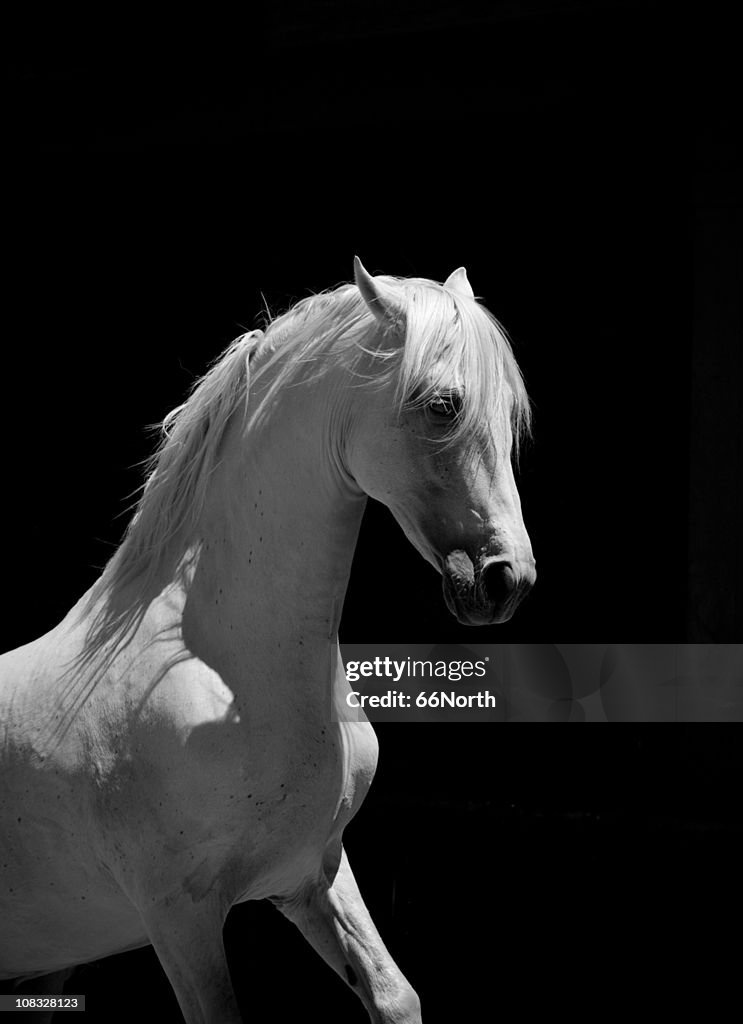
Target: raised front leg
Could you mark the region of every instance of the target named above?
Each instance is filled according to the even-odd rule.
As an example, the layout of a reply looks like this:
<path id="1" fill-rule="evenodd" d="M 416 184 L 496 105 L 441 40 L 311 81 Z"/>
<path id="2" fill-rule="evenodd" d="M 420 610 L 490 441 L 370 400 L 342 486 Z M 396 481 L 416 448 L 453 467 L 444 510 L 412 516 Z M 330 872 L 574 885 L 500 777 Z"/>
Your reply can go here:
<path id="1" fill-rule="evenodd" d="M 224 950 L 223 939 L 224 912 L 209 898 L 197 903 L 188 896 L 166 905 L 159 904 L 140 912 L 152 944 L 172 986 L 187 1024 L 241 1024 L 242 1020 L 232 986 Z"/>
<path id="2" fill-rule="evenodd" d="M 306 886 L 293 899 L 275 902 L 285 915 L 296 924 L 313 947 L 356 993 L 365 1005 L 374 1024 L 420 1024 L 421 1016 L 418 996 L 397 967 L 384 945 L 365 906 L 346 856 L 344 850 L 333 880 Z"/>

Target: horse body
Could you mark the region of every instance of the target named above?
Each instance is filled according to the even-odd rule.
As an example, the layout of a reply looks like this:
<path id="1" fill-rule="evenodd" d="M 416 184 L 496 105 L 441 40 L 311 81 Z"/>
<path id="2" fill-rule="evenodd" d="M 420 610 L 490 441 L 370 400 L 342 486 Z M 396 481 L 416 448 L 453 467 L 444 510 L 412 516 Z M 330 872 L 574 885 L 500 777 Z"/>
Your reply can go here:
<path id="1" fill-rule="evenodd" d="M 317 378 L 310 367 L 298 386 L 275 387 L 283 365 L 268 346 L 250 396 L 258 409 L 247 445 L 241 404 L 209 400 L 197 421 L 174 435 L 144 497 L 132 533 L 97 584 L 50 634 L 0 659 L 0 719 L 4 726 L 0 828 L 4 888 L 0 918 L 0 968 L 5 978 L 43 974 L 152 942 L 189 1021 L 239 1022 L 220 935 L 225 917 L 235 902 L 268 897 L 298 926 L 317 950 L 358 993 L 375 1021 L 418 1021 L 418 1000 L 385 949 L 365 909 L 342 847 L 342 831 L 363 800 L 376 768 L 377 742 L 368 721 L 344 721 L 330 712 L 349 690 L 337 643 L 338 624 L 366 495 L 379 490 L 423 554 L 433 561 L 452 514 L 413 514 L 423 502 L 379 467 L 415 454 L 410 422 L 391 416 L 384 390 L 354 389 L 342 358 Z M 501 514 L 496 532 L 470 492 L 479 532 L 470 550 L 472 619 L 497 618 L 518 589 L 517 565 L 531 554 L 511 543 L 505 585 L 502 553 L 511 523 Z M 183 492 L 157 543 L 132 556 L 166 473 L 162 462 L 175 458 L 167 487 Z M 439 559 L 457 610 L 468 604 L 461 555 Z M 441 456 L 438 445 L 433 464 L 441 493 L 452 494 L 464 461 Z M 236 348 L 217 385 L 234 391 L 255 351 Z M 358 269 L 357 282 L 367 308 L 364 337 L 386 293 Z M 207 438 L 216 432 L 212 459 L 199 469 L 192 438 Z M 511 470 L 495 466 L 479 451 L 490 492 Z M 383 444 L 376 458 L 369 456 L 369 433 Z M 480 579 L 495 560 L 495 583 Z M 485 535 L 499 538 L 495 555 Z"/>
<path id="2" fill-rule="evenodd" d="M 141 911 L 180 901 L 196 904 L 213 897 L 227 909 L 240 900 L 293 895 L 320 870 L 329 845 L 342 828 L 371 779 L 376 759 L 376 739 L 368 724 L 328 721 L 324 703 L 305 696 L 296 712 L 274 717 L 256 701 L 241 715 L 242 701 L 205 662 L 176 648 L 165 656 L 175 662 L 153 690 L 151 667 L 127 674 L 125 684 L 118 667 L 102 680 L 61 741 L 51 750 L 29 738 L 30 731 L 43 735 L 48 723 L 37 709 L 54 706 L 61 668 L 53 672 L 58 630 L 20 657 L 3 658 L 3 670 L 30 672 L 35 684 L 14 690 L 3 674 L 3 716 L 6 726 L 0 818 L 4 880 L 11 895 L 10 907 L 0 920 L 0 943 L 5 977 L 42 974 L 150 942 Z M 138 640 L 147 645 L 148 623 L 143 623 Z M 286 696 L 278 684 L 276 699 Z"/>

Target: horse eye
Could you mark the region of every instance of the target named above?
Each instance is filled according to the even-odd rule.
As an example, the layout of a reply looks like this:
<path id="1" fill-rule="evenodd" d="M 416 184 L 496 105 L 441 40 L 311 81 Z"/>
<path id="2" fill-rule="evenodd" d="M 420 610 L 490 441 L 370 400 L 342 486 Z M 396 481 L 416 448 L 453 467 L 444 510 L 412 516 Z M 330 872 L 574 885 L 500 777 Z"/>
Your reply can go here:
<path id="1" fill-rule="evenodd" d="M 461 410 L 461 398 L 457 393 L 439 394 L 427 403 L 427 409 L 434 417 L 450 419 L 455 418 Z"/>

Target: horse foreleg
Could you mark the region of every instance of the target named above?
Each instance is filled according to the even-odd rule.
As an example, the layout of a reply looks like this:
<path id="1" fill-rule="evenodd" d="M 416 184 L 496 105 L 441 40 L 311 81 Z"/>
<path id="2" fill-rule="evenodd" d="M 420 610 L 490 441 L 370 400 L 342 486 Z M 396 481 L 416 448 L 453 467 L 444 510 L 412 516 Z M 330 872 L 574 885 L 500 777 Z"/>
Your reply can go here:
<path id="1" fill-rule="evenodd" d="M 149 937 L 174 991 L 187 1024 L 241 1024 L 242 1020 L 233 990 L 223 944 L 224 913 L 208 899 L 196 904 L 190 897 L 140 910 Z"/>
<path id="2" fill-rule="evenodd" d="M 343 850 L 340 863 L 333 879 L 306 886 L 291 900 L 275 901 L 283 913 L 296 924 L 313 947 L 361 999 L 375 1024 L 421 1024 L 420 1004 L 417 994 L 402 974 L 385 947 L 363 901 L 344 850 Z"/>

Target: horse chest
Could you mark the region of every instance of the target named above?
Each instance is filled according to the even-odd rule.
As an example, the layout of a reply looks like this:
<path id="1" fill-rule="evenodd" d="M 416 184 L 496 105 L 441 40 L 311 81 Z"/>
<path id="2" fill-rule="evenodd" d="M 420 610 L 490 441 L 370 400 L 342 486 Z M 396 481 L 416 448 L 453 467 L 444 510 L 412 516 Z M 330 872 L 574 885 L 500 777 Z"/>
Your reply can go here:
<path id="1" fill-rule="evenodd" d="M 116 872 L 138 877 L 136 884 L 162 892 L 178 877 L 196 898 L 220 883 L 231 900 L 260 897 L 288 890 L 318 868 L 328 844 L 355 812 L 367 790 L 376 764 L 376 740 L 369 726 L 325 722 L 307 723 L 285 736 L 243 729 L 240 722 L 222 722 L 196 726 L 185 741 L 170 730 L 159 728 L 140 746 L 136 757 L 126 759 L 111 771 L 98 798 L 100 828 Z"/>

